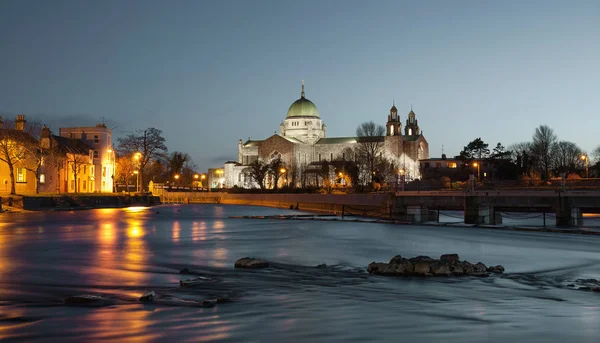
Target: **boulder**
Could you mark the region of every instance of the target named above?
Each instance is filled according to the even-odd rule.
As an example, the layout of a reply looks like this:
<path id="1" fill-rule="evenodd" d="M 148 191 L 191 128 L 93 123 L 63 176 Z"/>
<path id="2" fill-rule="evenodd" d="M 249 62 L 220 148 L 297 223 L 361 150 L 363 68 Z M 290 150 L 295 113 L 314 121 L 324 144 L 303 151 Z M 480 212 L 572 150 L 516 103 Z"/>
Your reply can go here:
<path id="1" fill-rule="evenodd" d="M 418 262 L 414 264 L 414 268 L 413 273 L 417 275 L 430 275 L 430 264 L 426 262 Z"/>
<path id="2" fill-rule="evenodd" d="M 156 295 L 154 291 L 150 291 L 143 294 L 139 299 L 140 302 L 152 302 L 156 297 Z"/>
<path id="3" fill-rule="evenodd" d="M 478 262 L 478 263 L 474 265 L 474 272 L 477 273 L 483 273 L 487 272 L 487 266 L 481 262 Z"/>
<path id="4" fill-rule="evenodd" d="M 389 262 L 389 264 L 400 264 L 402 261 L 403 260 L 401 255 L 397 255 L 393 257 L 392 257 Z"/>
<path id="5" fill-rule="evenodd" d="M 367 270 L 369 274 L 371 274 L 382 275 L 386 269 L 387 269 L 388 265 L 387 263 L 373 262 L 369 264 Z"/>
<path id="6" fill-rule="evenodd" d="M 473 274 L 474 272 L 474 266 L 470 263 L 468 261 L 464 261 L 460 263 L 461 268 L 462 266 L 463 272 L 464 274 L 469 275 Z"/>
<path id="7" fill-rule="evenodd" d="M 237 268 L 255 269 L 258 268 L 265 268 L 269 266 L 268 262 L 267 262 L 263 260 L 252 258 L 246 257 L 244 258 L 238 259 L 235 263 L 234 267 Z"/>
<path id="8" fill-rule="evenodd" d="M 409 261 L 414 264 L 421 262 L 433 263 L 437 261 L 433 259 L 428 256 L 418 256 L 416 257 L 410 258 Z"/>
<path id="9" fill-rule="evenodd" d="M 441 276 L 448 276 L 452 275 L 449 265 L 444 263 L 434 263 L 430 265 L 430 272 L 432 275 Z"/>
<path id="10" fill-rule="evenodd" d="M 440 261 L 449 264 L 457 264 L 459 261 L 460 263 L 458 254 L 445 254 L 440 256 Z"/>
<path id="11" fill-rule="evenodd" d="M 453 275 L 460 276 L 465 274 L 465 271 L 462 265 L 463 264 L 458 263 L 453 265 L 452 266 L 451 264 L 449 268 Z"/>
<path id="12" fill-rule="evenodd" d="M 180 280 L 180 286 L 182 287 L 195 286 L 193 285 L 203 284 L 207 282 L 212 281 L 210 278 L 202 277 L 196 277 L 198 278 L 184 280 Z"/>
<path id="13" fill-rule="evenodd" d="M 505 269 L 504 268 L 504 267 L 500 265 L 495 265 L 497 266 L 491 266 L 487 268 L 487 272 L 494 273 L 503 273 Z"/>

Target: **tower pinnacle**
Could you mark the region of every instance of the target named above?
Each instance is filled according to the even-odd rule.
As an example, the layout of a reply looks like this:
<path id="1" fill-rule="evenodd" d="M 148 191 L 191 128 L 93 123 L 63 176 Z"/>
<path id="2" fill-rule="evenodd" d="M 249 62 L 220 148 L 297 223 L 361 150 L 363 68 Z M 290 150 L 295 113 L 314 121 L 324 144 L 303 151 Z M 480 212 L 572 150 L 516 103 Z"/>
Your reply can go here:
<path id="1" fill-rule="evenodd" d="M 302 80 L 302 85 L 301 98 L 305 98 L 304 84 L 304 80 Z"/>

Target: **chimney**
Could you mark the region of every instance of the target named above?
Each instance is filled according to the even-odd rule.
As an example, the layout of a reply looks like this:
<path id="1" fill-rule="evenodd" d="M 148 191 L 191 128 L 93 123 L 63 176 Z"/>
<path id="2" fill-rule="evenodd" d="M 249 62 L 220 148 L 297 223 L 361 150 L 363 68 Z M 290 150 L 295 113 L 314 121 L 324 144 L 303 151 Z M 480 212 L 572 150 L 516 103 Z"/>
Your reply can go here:
<path id="1" fill-rule="evenodd" d="M 25 121 L 25 116 L 24 114 L 20 114 L 18 115 L 17 115 L 15 123 L 15 129 L 21 131 L 22 131 L 25 129 L 26 119 Z"/>
<path id="2" fill-rule="evenodd" d="M 50 149 L 50 140 L 51 132 L 49 128 L 45 125 L 41 131 L 40 138 L 40 143 L 42 148 Z"/>
<path id="3" fill-rule="evenodd" d="M 447 158 L 446 154 L 442 154 L 442 160 L 446 160 Z"/>

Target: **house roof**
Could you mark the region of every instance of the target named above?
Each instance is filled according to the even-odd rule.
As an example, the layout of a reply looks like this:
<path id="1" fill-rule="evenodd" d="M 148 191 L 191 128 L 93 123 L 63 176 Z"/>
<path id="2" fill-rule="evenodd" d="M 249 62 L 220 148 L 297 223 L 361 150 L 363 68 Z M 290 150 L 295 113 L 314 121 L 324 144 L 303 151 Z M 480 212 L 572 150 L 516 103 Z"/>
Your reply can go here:
<path id="1" fill-rule="evenodd" d="M 53 135 L 52 136 L 53 140 L 57 143 L 57 146 L 60 151 L 66 153 L 72 153 L 79 154 L 88 155 L 90 150 L 92 150 L 92 148 L 79 139 L 75 139 Z"/>
<path id="2" fill-rule="evenodd" d="M 357 141 L 357 137 L 335 137 L 331 138 L 322 138 L 317 141 L 316 144 L 345 144 L 356 143 Z"/>
<path id="3" fill-rule="evenodd" d="M 248 140 L 242 145 L 245 147 L 251 147 L 256 146 L 261 142 L 264 140 Z"/>

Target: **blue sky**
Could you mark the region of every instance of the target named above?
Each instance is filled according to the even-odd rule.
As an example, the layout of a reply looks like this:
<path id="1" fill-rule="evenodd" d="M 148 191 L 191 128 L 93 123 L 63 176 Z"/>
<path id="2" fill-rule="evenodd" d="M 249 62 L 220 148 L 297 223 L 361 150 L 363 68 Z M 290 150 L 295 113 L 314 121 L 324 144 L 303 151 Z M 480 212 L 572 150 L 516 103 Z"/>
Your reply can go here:
<path id="1" fill-rule="evenodd" d="M 403 122 L 412 105 L 434 158 L 442 154 L 455 155 L 470 141 L 479 136 L 491 146 L 530 140 L 535 128 L 543 123 L 553 128 L 560 139 L 573 141 L 589 152 L 600 144 L 600 1 L 198 1 L 5 1 L 0 2 L 0 113 L 9 117 L 21 113 L 49 124 L 56 132 L 60 126 L 91 125 L 104 121 L 120 136 L 139 128 L 155 127 L 163 130 L 170 151 L 189 152 L 201 171 L 237 157 L 237 139 L 263 139 L 277 132 L 290 104 L 299 97 L 301 79 L 306 81 L 306 96 L 318 106 L 329 137 L 353 135 L 358 124 L 371 120 L 384 124 L 394 98 Z"/>

